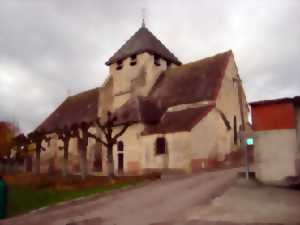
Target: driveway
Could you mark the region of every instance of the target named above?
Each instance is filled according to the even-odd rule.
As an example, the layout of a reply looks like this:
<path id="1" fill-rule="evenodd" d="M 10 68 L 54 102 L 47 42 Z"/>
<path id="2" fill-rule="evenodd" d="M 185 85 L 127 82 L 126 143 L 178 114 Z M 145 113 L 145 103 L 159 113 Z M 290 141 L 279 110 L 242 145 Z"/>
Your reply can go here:
<path id="1" fill-rule="evenodd" d="M 238 174 L 236 169 L 227 170 L 202 174 L 181 178 L 158 181 L 139 187 L 121 191 L 117 191 L 101 196 L 94 197 L 87 200 L 77 201 L 63 205 L 54 206 L 47 209 L 38 211 L 2 221 L 0 223 L 6 225 L 32 224 L 37 225 L 63 225 L 70 224 L 125 225 L 139 225 L 180 223 L 184 223 L 183 219 L 185 214 L 199 204 L 204 204 L 213 198 L 223 193 L 233 182 Z"/>

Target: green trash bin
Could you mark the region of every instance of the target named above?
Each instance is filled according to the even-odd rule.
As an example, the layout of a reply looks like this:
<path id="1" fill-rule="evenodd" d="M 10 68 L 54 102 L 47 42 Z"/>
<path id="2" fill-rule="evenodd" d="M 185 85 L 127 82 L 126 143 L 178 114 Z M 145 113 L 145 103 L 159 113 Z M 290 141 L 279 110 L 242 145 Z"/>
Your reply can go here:
<path id="1" fill-rule="evenodd" d="M 7 186 L 3 178 L 1 176 L 0 179 L 0 219 L 4 219 L 6 217 L 7 203 L 7 194 L 8 194 L 7 190 Z"/>

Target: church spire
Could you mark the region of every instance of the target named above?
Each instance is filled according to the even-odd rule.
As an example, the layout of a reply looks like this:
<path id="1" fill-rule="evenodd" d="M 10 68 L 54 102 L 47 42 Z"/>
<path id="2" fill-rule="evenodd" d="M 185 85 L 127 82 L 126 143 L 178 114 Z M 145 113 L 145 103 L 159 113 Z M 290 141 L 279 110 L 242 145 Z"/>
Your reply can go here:
<path id="1" fill-rule="evenodd" d="M 145 22 L 145 18 L 146 10 L 144 7 L 142 10 L 142 26 L 140 27 L 145 28 L 146 27 Z"/>
<path id="2" fill-rule="evenodd" d="M 142 28 L 145 28 L 145 21 L 143 17 L 142 22 Z"/>

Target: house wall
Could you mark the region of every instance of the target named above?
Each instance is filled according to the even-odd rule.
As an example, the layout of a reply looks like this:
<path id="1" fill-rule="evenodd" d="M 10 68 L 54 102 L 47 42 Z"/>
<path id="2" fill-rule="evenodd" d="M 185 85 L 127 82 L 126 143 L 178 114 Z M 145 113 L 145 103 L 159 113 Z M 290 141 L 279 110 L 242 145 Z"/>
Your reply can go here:
<path id="1" fill-rule="evenodd" d="M 297 175 L 300 175 L 300 106 L 296 105 L 298 106 L 295 106 L 296 122 L 296 133 L 297 141 L 296 158 L 295 163 L 296 171 Z"/>
<path id="2" fill-rule="evenodd" d="M 279 130 L 257 131 L 254 136 L 255 156 L 255 166 L 256 176 L 260 181 L 264 183 L 275 184 L 280 184 L 282 180 L 288 176 L 292 176 L 296 175 L 295 162 L 295 157 L 297 149 L 296 129 L 281 129 Z"/>
<path id="3" fill-rule="evenodd" d="M 231 57 L 225 71 L 225 75 L 216 101 L 216 107 L 224 113 L 227 119 L 230 123 L 231 129 L 231 139 L 230 144 L 232 149 L 238 148 L 240 146 L 234 145 L 234 115 L 237 119 L 237 126 L 238 130 L 242 122 L 240 110 L 239 95 L 238 93 L 239 89 L 239 85 L 237 79 L 239 79 L 237 67 L 234 60 L 233 55 Z M 243 89 L 242 91 L 242 100 L 245 123 L 248 121 L 248 116 L 249 110 L 246 98 Z"/>
<path id="4" fill-rule="evenodd" d="M 230 153 L 232 149 L 230 145 L 231 141 L 231 136 L 224 123 L 216 109 L 214 109 L 204 118 L 191 130 L 190 134 L 190 141 L 191 145 L 190 149 L 191 153 L 191 167 L 192 171 L 198 171 L 205 168 L 209 168 L 214 167 L 217 162 L 225 160 L 225 156 Z"/>
<path id="5" fill-rule="evenodd" d="M 274 103 L 269 103 L 271 104 L 256 105 L 252 106 L 252 119 L 253 127 L 255 131 L 273 130 L 280 129 L 295 129 L 296 127 L 296 115 L 294 107 L 295 106 L 291 103 L 282 103 L 278 104 Z"/>
<path id="6" fill-rule="evenodd" d="M 145 170 L 166 169 L 170 169 L 183 170 L 187 172 L 190 171 L 190 139 L 189 132 L 176 132 L 178 133 L 159 134 L 155 134 L 144 136 L 142 138 L 143 145 L 145 150 L 145 154 L 144 161 L 143 165 Z M 167 154 L 156 154 L 156 140 L 160 137 L 164 137 L 166 141 L 167 145 Z"/>

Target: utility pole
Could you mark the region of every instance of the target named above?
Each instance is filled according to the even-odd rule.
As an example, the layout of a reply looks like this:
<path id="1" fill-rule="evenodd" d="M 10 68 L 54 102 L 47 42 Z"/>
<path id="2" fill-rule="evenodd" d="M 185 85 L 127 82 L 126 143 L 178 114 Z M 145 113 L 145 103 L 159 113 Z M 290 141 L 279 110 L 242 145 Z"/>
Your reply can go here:
<path id="1" fill-rule="evenodd" d="M 248 154 L 247 147 L 244 145 L 246 144 L 245 139 L 245 125 L 244 110 L 243 108 L 244 106 L 242 92 L 242 80 L 238 77 L 239 78 L 234 78 L 234 81 L 236 81 L 238 85 L 238 94 L 240 113 L 241 119 L 242 125 L 241 123 L 241 128 L 240 137 L 242 150 L 244 151 L 245 165 L 245 176 L 247 180 L 249 179 L 249 175 L 250 171 L 249 166 Z"/>

